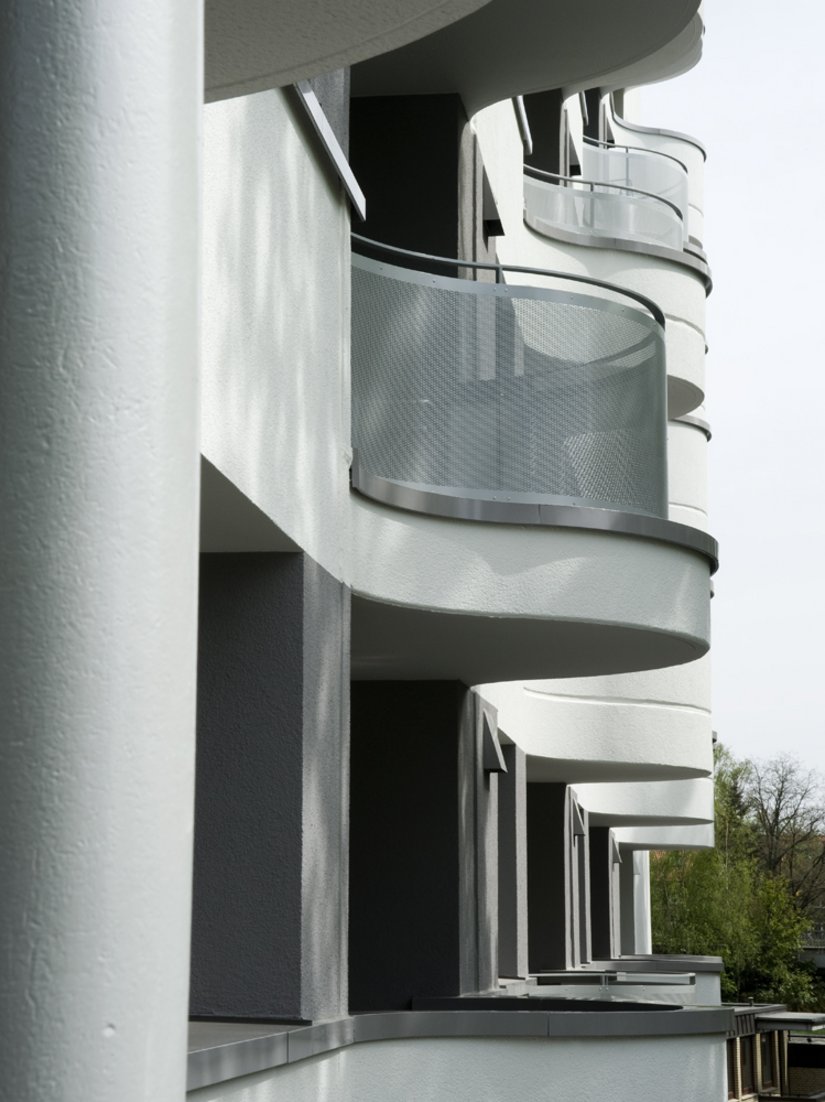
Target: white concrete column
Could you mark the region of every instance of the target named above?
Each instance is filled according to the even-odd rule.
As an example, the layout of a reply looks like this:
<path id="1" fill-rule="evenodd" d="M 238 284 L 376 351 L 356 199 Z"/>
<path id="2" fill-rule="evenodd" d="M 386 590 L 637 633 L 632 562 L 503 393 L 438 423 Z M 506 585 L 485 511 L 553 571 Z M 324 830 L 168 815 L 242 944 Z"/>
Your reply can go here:
<path id="1" fill-rule="evenodd" d="M 4 163 L 0 223 L 4 315 L 0 339 L 0 516 L 0 839 L 0 1060 L 3 1096 L 19 1102 L 181 1102 L 184 1090 L 190 896 L 197 558 L 198 132 L 201 96 L 201 5 L 192 0 L 123 3 L 119 0 L 9 0 L 0 49 L 0 134 Z"/>

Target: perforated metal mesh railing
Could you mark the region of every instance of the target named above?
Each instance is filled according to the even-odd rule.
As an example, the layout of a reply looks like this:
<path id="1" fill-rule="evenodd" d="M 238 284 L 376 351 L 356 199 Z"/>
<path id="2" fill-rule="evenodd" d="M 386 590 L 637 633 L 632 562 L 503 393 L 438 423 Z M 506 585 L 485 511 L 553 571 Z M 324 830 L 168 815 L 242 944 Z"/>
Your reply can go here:
<path id="1" fill-rule="evenodd" d="M 360 467 L 374 476 L 405 487 L 480 500 L 583 505 L 667 517 L 665 352 L 662 327 L 646 309 L 603 287 L 584 294 L 576 282 L 547 287 L 500 284 L 432 275 L 354 255 L 352 277 L 352 433 Z"/>
<path id="2" fill-rule="evenodd" d="M 524 179 L 525 220 L 530 227 L 541 233 L 560 228 L 591 236 L 621 239 L 659 245 L 679 250 L 683 248 L 684 232 L 681 214 L 677 207 L 664 199 L 622 186 L 568 178 L 527 169 Z"/>

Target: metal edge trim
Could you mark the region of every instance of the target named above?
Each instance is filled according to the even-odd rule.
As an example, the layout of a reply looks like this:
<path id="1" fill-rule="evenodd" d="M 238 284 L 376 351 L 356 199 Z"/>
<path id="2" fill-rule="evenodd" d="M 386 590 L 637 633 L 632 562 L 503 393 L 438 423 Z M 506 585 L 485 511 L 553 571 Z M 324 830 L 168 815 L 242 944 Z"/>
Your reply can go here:
<path id="1" fill-rule="evenodd" d="M 668 520 L 647 515 L 585 506 L 495 501 L 487 499 L 474 499 L 421 490 L 392 481 L 365 471 L 354 448 L 351 475 L 352 488 L 367 498 L 406 511 L 450 519 L 607 532 L 649 539 L 669 544 L 700 554 L 709 560 L 712 575 L 718 570 L 718 545 L 716 540 L 702 530 Z"/>
<path id="2" fill-rule="evenodd" d="M 735 1028 L 733 1010 L 728 1007 L 710 1008 L 685 1006 L 644 1011 L 616 1011 L 609 1013 L 583 1010 L 559 1011 L 536 1010 L 514 1011 L 489 1010 L 397 1011 L 369 1013 L 317 1024 L 290 1031 L 286 1038 L 289 1051 L 286 1063 L 296 1063 L 313 1056 L 361 1043 L 419 1038 L 496 1037 L 501 1039 L 531 1037 L 539 1039 L 574 1038 L 601 1040 L 613 1037 L 646 1037 L 726 1034 Z M 219 1066 L 210 1068 L 210 1048 L 189 1055 L 188 1091 L 285 1065 L 280 1057 L 270 1064 L 260 1048 L 252 1051 L 243 1039 L 221 1046 Z M 265 1039 L 273 1050 L 280 1049 L 280 1036 L 274 1026 L 272 1035 Z"/>
<path id="3" fill-rule="evenodd" d="M 674 250 L 661 246 L 639 242 L 628 239 L 610 238 L 583 234 L 543 224 L 541 229 L 525 211 L 524 221 L 527 226 L 536 233 L 549 239 L 580 246 L 634 252 L 666 260 L 687 268 L 699 276 L 704 284 L 706 295 L 710 294 L 713 288 L 713 284 L 709 266 L 698 258 L 687 252 Z"/>
<path id="4" fill-rule="evenodd" d="M 348 159 L 330 125 L 316 94 L 308 80 L 302 80 L 293 85 L 299 100 L 304 108 L 354 208 L 362 221 L 366 219 L 366 198 L 349 164 Z"/>
<path id="5" fill-rule="evenodd" d="M 669 419 L 675 423 L 683 423 L 700 429 L 705 435 L 709 442 L 712 438 L 712 432 L 710 424 L 705 420 L 691 414 L 686 414 L 681 416 Z"/>

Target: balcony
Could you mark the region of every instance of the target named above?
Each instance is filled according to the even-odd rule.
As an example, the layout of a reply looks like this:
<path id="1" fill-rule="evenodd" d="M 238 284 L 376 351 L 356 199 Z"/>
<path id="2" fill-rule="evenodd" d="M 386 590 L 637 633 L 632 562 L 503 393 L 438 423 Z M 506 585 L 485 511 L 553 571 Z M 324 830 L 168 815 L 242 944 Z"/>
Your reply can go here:
<path id="1" fill-rule="evenodd" d="M 356 238 L 352 267 L 352 562 L 354 672 L 358 677 L 460 678 L 470 684 L 536 676 L 575 676 L 676 664 L 700 657 L 707 645 L 708 568 L 716 547 L 707 535 L 667 519 L 666 382 L 662 313 L 648 298 L 597 279 L 517 266 L 500 266 L 423 256 Z M 378 559 L 372 552 L 377 544 L 389 551 Z"/>
<path id="2" fill-rule="evenodd" d="M 621 184 L 566 177 L 525 166 L 524 191 L 525 220 L 530 227 L 540 233 L 550 230 L 567 230 L 605 242 L 610 240 L 631 241 L 674 249 L 682 249 L 684 236 L 682 212 L 676 204 L 657 195 Z"/>
<path id="3" fill-rule="evenodd" d="M 496 277 L 496 283 L 421 272 L 356 255 L 353 259 L 353 444 L 358 456 L 352 485 L 366 495 L 421 512 L 528 523 L 553 520 L 556 507 L 609 510 L 655 518 L 667 517 L 666 380 L 662 315 L 650 301 L 593 279 L 483 264 L 461 265 L 477 276 Z M 509 274 L 534 277 L 533 285 L 503 283 Z M 457 262 L 427 258 L 443 268 L 456 270 Z"/>

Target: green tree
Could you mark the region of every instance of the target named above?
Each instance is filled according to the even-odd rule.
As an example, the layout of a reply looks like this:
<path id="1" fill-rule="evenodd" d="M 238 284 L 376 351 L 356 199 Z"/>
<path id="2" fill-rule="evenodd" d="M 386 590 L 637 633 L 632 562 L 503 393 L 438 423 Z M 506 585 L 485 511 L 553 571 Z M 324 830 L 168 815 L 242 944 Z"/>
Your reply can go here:
<path id="1" fill-rule="evenodd" d="M 716 848 L 697 852 L 664 852 L 651 855 L 651 897 L 654 950 L 658 952 L 716 955 L 723 957 L 722 996 L 727 1001 L 783 1002 L 796 1009 L 811 1009 L 821 1003 L 821 992 L 813 972 L 796 961 L 801 939 L 810 922 L 786 877 L 766 867 L 761 855 L 764 844 L 760 816 L 755 812 L 753 799 L 754 767 L 749 761 L 738 761 L 721 747 L 716 754 L 715 788 Z"/>

